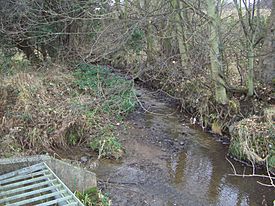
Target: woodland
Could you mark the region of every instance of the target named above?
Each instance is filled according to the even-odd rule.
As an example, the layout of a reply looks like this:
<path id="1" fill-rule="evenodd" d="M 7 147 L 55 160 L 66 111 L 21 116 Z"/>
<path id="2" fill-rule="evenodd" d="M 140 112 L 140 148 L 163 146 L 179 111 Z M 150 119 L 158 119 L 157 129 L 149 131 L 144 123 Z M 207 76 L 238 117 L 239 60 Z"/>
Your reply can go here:
<path id="1" fill-rule="evenodd" d="M 5 157 L 46 153 L 53 154 L 61 148 L 83 146 L 90 148 L 101 158 L 121 158 L 125 152 L 123 146 L 116 136 L 116 127 L 121 124 L 130 113 L 140 106 L 135 90 L 137 84 L 152 90 L 160 90 L 176 103 L 182 113 L 188 115 L 192 121 L 206 131 L 222 136 L 226 136 L 230 142 L 228 155 L 253 166 L 257 165 L 265 168 L 269 181 L 268 186 L 275 187 L 272 176 L 275 172 L 275 11 L 275 0 L 102 0 L 21 0 L 0 0 L 0 156 Z"/>

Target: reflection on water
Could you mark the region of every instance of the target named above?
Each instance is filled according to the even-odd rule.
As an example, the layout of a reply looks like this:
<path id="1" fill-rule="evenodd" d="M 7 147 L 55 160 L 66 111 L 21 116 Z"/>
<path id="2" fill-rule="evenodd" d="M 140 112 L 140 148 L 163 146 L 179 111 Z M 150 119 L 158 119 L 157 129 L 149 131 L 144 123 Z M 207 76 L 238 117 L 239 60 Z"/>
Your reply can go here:
<path id="1" fill-rule="evenodd" d="M 219 205 L 263 205 L 267 202 L 271 203 L 275 196 L 272 190 L 268 190 L 256 183 L 256 179 L 244 179 L 228 176 L 231 171 L 227 161 L 225 161 L 225 152 L 226 148 L 213 140 L 209 141 L 209 136 L 204 133 L 198 132 L 194 138 L 200 138 L 196 140 L 201 144 L 190 144 L 186 151 L 182 152 L 177 155 L 173 155 L 167 163 L 168 170 L 171 178 L 171 182 L 179 189 L 187 192 L 195 198 L 199 198 L 208 200 L 208 204 Z M 270 197 L 265 200 L 263 196 Z M 208 145 L 203 145 L 203 141 L 204 142 Z M 207 137 L 207 141 L 203 140 Z"/>
<path id="2" fill-rule="evenodd" d="M 275 197 L 275 191 L 259 185 L 256 179 L 240 178 L 229 176 L 227 175 L 232 172 L 229 164 L 225 159 L 227 147 L 216 141 L 210 135 L 197 129 L 190 129 L 186 132 L 177 115 L 163 116 L 159 115 L 155 115 L 148 113 L 146 116 L 146 123 L 147 127 L 153 127 L 156 125 L 164 131 L 171 138 L 179 140 L 183 139 L 187 139 L 188 143 L 185 147 L 185 149 L 177 154 L 173 154 L 167 162 L 167 167 L 170 177 L 171 183 L 179 190 L 191 196 L 195 199 L 199 199 L 207 201 L 206 205 L 227 205 L 231 206 L 254 205 L 265 205 L 266 202 L 271 203 Z M 239 171 L 243 168 L 239 163 L 234 163 L 238 165 L 236 167 Z M 167 205 L 173 205 L 172 201 L 168 201 Z M 169 112 L 169 108 L 163 108 L 166 112 Z M 191 136 L 185 134 L 189 132 Z"/>
<path id="3" fill-rule="evenodd" d="M 156 150 L 163 149 L 158 147 L 154 147 L 154 151 L 147 145 L 138 145 L 135 151 L 129 158 L 120 164 L 115 165 L 111 162 L 102 164 L 98 169 L 97 174 L 99 178 L 113 178 L 114 182 L 123 182 L 131 185 L 131 188 L 126 187 L 121 193 L 117 187 L 113 188 L 112 192 L 120 197 L 120 203 L 118 200 L 116 205 L 165 205 L 169 206 L 180 205 L 218 205 L 222 206 L 271 205 L 275 197 L 275 192 L 273 188 L 267 188 L 259 185 L 256 178 L 240 178 L 227 175 L 232 172 L 230 164 L 225 159 L 227 148 L 208 134 L 193 126 L 182 123 L 182 118 L 176 114 L 172 115 L 173 110 L 143 92 L 143 100 L 146 104 L 153 105 L 150 109 L 156 112 L 161 112 L 167 115 L 157 115 L 153 113 L 146 113 L 141 118 L 135 121 L 145 121 L 145 125 L 147 133 L 139 127 L 131 129 L 130 133 L 132 138 L 149 135 L 153 135 L 157 140 L 164 139 L 170 140 L 174 144 L 183 145 L 180 150 L 176 150 L 167 154 L 169 158 L 161 158 L 157 160 Z M 237 171 L 243 171 L 243 166 L 235 162 Z M 146 198 L 146 204 L 143 202 Z"/>

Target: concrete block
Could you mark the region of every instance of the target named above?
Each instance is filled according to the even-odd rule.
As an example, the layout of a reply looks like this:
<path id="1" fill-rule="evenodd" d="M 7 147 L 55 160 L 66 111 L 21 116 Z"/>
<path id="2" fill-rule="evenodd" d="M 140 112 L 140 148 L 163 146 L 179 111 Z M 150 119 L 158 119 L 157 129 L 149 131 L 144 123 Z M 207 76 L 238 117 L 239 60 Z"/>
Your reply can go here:
<path id="1" fill-rule="evenodd" d="M 61 160 L 56 159 L 52 157 L 44 155 L 38 155 L 36 156 L 26 156 L 22 157 L 8 158 L 0 159 L 0 175 L 6 173 L 42 162 L 45 162 L 52 170 L 65 185 L 72 191 L 83 191 L 89 188 L 97 186 L 96 177 L 95 173 L 91 172 L 79 167 L 74 166 L 68 163 Z"/>

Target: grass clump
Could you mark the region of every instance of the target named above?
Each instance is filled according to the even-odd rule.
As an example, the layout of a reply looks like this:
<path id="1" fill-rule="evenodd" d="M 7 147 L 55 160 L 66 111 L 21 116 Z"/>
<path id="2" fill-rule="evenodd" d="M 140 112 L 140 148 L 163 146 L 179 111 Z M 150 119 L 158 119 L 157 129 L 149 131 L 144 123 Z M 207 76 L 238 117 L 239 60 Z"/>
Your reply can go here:
<path id="1" fill-rule="evenodd" d="M 273 122 L 266 121 L 262 118 L 255 116 L 248 118 L 244 119 L 237 123 L 231 130 L 231 135 L 232 137 L 229 149 L 229 153 L 239 159 L 252 161 L 250 162 L 260 164 L 266 165 L 265 164 L 267 160 L 269 167 L 274 168 L 275 166 L 275 127 Z"/>
<path id="2" fill-rule="evenodd" d="M 100 103 L 103 111 L 118 118 L 122 118 L 122 117 L 130 112 L 135 108 L 136 100 L 135 96 L 135 92 L 133 88 L 133 82 L 125 80 L 121 77 L 110 72 L 110 71 L 107 67 L 92 65 L 84 64 L 80 64 L 75 74 L 76 79 L 76 83 L 83 92 L 87 92 L 93 96 L 96 96 Z"/>
<path id="3" fill-rule="evenodd" d="M 103 133 L 99 135 L 98 138 L 92 139 L 94 140 L 90 142 L 90 146 L 93 150 L 97 151 L 99 155 L 98 158 L 105 157 L 113 157 L 117 159 L 119 159 L 123 154 L 123 149 L 122 145 L 118 139 L 113 133 L 113 131 L 109 128 L 110 129 L 105 129 L 101 132 Z"/>
<path id="4" fill-rule="evenodd" d="M 1 127 L 0 132 L 1 138 L 1 150 L 5 149 L 5 144 L 2 140 L 7 139 L 14 140 L 14 145 L 20 145 L 22 151 L 24 152 L 33 154 L 43 152 L 54 152 L 54 148 L 59 147 L 66 147 L 67 143 L 67 135 L 72 130 L 85 128 L 85 122 L 82 117 L 81 111 L 72 110 L 72 105 L 70 101 L 73 89 L 73 75 L 56 70 L 54 71 L 49 71 L 42 74 L 38 72 L 20 72 L 2 79 L 4 83 L 0 90 L 4 94 L 1 98 L 0 115 L 1 120 L 0 121 Z"/>
<path id="5" fill-rule="evenodd" d="M 108 197 L 108 196 L 104 194 L 99 190 L 95 187 L 93 188 L 91 188 L 83 192 L 76 191 L 75 194 L 80 201 L 86 206 L 111 206 L 111 201 Z"/>

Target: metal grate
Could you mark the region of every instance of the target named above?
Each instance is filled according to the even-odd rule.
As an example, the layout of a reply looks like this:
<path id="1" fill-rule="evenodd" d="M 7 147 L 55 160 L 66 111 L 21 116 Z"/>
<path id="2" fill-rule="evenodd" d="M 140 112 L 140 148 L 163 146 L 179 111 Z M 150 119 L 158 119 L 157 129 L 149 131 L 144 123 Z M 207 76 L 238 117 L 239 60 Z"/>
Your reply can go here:
<path id="1" fill-rule="evenodd" d="M 54 173 L 47 165 L 46 163 L 40 163 L 38 164 L 15 171 L 2 175 L 0 175 L 0 205 L 17 206 L 25 205 L 26 206 L 35 205 L 40 206 L 59 205 L 84 206 L 66 186 Z"/>

